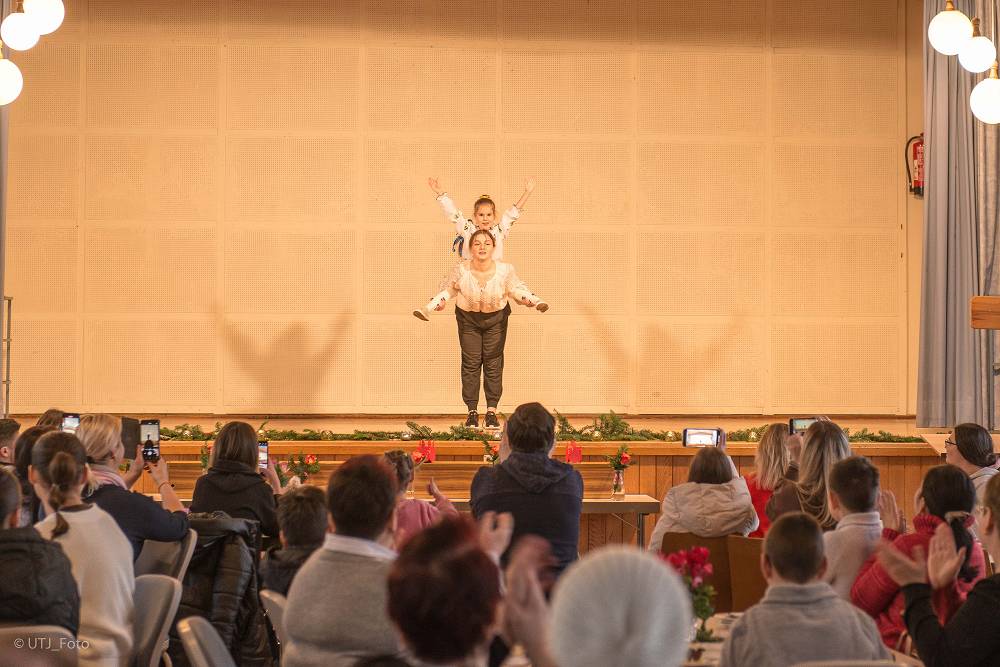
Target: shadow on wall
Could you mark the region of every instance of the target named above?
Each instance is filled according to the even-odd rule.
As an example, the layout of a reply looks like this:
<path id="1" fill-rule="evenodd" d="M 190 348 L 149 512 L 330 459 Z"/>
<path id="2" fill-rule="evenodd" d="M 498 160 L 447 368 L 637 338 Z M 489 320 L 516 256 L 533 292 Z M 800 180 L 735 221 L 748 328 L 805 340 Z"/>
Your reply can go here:
<path id="1" fill-rule="evenodd" d="M 222 332 L 229 356 L 248 384 L 234 387 L 231 378 L 225 378 L 224 400 L 229 406 L 256 409 L 271 407 L 305 407 L 339 402 L 330 397 L 318 395 L 337 356 L 338 349 L 345 339 L 337 333 L 345 330 L 349 319 L 348 315 L 340 315 L 327 330 L 328 336 L 319 349 L 315 349 L 314 336 L 303 321 L 286 324 L 263 322 L 234 323 L 226 318 L 222 318 Z M 274 335 L 270 335 L 278 327 L 283 327 Z"/>

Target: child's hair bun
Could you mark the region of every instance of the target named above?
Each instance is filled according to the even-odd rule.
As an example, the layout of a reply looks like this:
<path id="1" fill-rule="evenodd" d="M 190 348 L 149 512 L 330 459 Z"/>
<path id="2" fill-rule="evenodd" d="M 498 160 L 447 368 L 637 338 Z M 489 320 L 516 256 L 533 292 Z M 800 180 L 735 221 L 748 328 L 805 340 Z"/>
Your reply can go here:
<path id="1" fill-rule="evenodd" d="M 490 195 L 486 194 L 481 194 L 479 198 L 480 199 L 491 199 Z"/>

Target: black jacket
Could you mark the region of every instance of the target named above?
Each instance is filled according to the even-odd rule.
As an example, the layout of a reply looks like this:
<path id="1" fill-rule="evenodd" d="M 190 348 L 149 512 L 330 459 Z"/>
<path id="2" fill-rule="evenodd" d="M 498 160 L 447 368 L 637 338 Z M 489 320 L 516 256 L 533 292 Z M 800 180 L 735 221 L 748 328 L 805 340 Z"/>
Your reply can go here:
<path id="1" fill-rule="evenodd" d="M 990 666 L 994 667 L 1000 665 L 1000 615 L 996 614 L 1000 606 L 1000 574 L 979 581 L 969 593 L 966 600 L 943 629 L 931 602 L 932 594 L 929 584 L 912 584 L 902 588 L 905 600 L 904 618 L 921 660 L 928 667 L 949 667 L 953 665 L 961 665 L 965 667 Z"/>
<path id="2" fill-rule="evenodd" d="M 167 542 L 180 540 L 187 534 L 188 526 L 187 515 L 183 512 L 170 512 L 162 508 L 160 504 L 143 494 L 134 493 L 114 484 L 106 484 L 99 487 L 84 500 L 95 504 L 112 516 L 133 547 L 134 559 L 138 558 L 146 539 Z"/>
<path id="3" fill-rule="evenodd" d="M 265 619 L 258 596 L 257 575 L 257 524 L 251 520 L 231 518 L 221 513 L 189 515 L 190 526 L 198 533 L 197 544 L 183 582 L 182 595 L 176 618 L 181 619 L 194 615 L 202 616 L 211 622 L 230 651 L 237 665 L 269 666 L 275 664 Z M 172 625 L 169 652 L 173 664 L 179 667 L 190 664 L 176 633 L 176 625 Z"/>
<path id="4" fill-rule="evenodd" d="M 277 537 L 279 531 L 276 512 L 276 501 L 272 488 L 254 468 L 245 464 L 231 461 L 219 461 L 196 481 L 190 508 L 191 513 L 216 512 L 221 511 L 234 518 L 252 519 L 259 523 L 260 533 L 267 537 Z"/>
<path id="5" fill-rule="evenodd" d="M 511 545 L 523 534 L 534 534 L 546 538 L 552 546 L 553 554 L 558 562 L 557 575 L 577 558 L 580 520 L 583 496 L 583 478 L 571 465 L 552 459 L 544 452 L 525 453 L 515 451 L 504 462 L 494 466 L 484 466 L 477 471 L 471 486 L 471 509 L 477 518 L 489 511 L 513 513 L 514 529 Z M 502 560 L 505 565 L 509 550 Z"/>
<path id="6" fill-rule="evenodd" d="M 312 547 L 273 548 L 268 551 L 260 566 L 261 582 L 261 588 L 268 589 L 286 596 L 295 575 L 304 563 L 320 545 Z"/>
<path id="7" fill-rule="evenodd" d="M 53 625 L 65 627 L 75 636 L 78 632 L 80 602 L 78 588 L 72 574 L 70 563 L 61 546 L 56 542 L 44 539 L 35 528 L 30 527 L 0 530 L 0 622 L 30 625 Z"/>

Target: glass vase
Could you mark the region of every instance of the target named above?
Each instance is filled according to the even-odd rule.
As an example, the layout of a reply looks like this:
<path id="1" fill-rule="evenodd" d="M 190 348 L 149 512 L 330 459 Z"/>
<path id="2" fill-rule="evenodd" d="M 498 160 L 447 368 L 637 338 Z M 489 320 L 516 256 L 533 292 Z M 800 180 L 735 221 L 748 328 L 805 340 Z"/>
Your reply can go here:
<path id="1" fill-rule="evenodd" d="M 624 470 L 614 470 L 612 482 L 612 500 L 624 500 L 625 495 L 624 486 Z"/>

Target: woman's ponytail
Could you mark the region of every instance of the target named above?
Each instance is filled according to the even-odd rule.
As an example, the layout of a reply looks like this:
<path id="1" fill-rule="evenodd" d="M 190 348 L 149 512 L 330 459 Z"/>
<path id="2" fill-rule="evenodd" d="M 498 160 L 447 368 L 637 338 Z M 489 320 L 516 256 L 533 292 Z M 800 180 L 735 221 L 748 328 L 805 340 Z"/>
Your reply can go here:
<path id="1" fill-rule="evenodd" d="M 951 528 L 956 549 L 966 548 L 965 556 L 957 578 L 967 582 L 973 581 L 978 574 L 977 569 L 971 563 L 974 541 L 969 529 L 973 521 L 971 514 L 976 500 L 975 487 L 967 474 L 954 465 L 947 464 L 933 467 L 926 474 L 922 484 L 921 493 L 927 512 L 943 520 Z"/>
<path id="2" fill-rule="evenodd" d="M 974 539 L 967 527 L 972 523 L 972 516 L 966 512 L 948 512 L 944 518 L 951 530 L 957 550 L 964 547 L 966 551 L 964 561 L 958 573 L 958 578 L 966 582 L 973 582 L 978 575 L 978 571 L 970 562 Z"/>
<path id="3" fill-rule="evenodd" d="M 56 524 L 52 534 L 53 539 L 68 532 L 69 525 L 59 511 L 80 485 L 86 463 L 86 454 L 82 445 L 74 434 L 56 431 L 45 434 L 36 442 L 31 454 L 31 465 L 45 485 L 49 487 L 49 504 L 55 510 Z"/>

